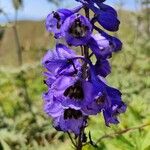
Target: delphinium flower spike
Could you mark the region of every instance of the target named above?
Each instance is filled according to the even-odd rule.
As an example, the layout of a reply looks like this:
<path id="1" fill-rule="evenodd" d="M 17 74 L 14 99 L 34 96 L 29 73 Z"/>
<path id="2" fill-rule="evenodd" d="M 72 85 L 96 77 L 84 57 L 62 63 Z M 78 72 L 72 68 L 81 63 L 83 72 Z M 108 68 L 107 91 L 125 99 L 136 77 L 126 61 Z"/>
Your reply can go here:
<path id="1" fill-rule="evenodd" d="M 46 19 L 46 23 L 45 23 L 47 31 L 53 33 L 56 43 L 54 49 L 47 52 L 43 58 L 42 63 L 43 67 L 47 69 L 44 73 L 45 78 L 44 83 L 47 85 L 48 89 L 43 95 L 44 105 L 44 110 L 52 119 L 53 125 L 56 130 L 74 134 L 78 141 L 76 146 L 78 150 L 82 149 L 82 142 L 86 142 L 86 138 L 85 129 L 88 124 L 88 118 L 92 115 L 96 115 L 102 112 L 106 126 L 110 126 L 110 124 L 119 124 L 118 115 L 126 111 L 126 105 L 121 98 L 121 93 L 119 90 L 108 85 L 105 78 L 111 73 L 111 68 L 109 60 L 113 55 L 113 53 L 120 51 L 122 47 L 122 43 L 119 39 L 108 34 L 106 30 L 111 31 L 118 31 L 120 22 L 116 10 L 110 6 L 104 4 L 105 0 L 77 0 L 81 5 L 73 9 L 59 9 L 56 11 L 49 14 Z M 85 10 L 85 15 L 80 13 L 81 8 Z M 95 55 L 95 63 L 90 59 Z M 89 13 L 91 10 L 94 14 L 93 16 Z M 97 21 L 100 26 L 94 25 Z M 74 51 L 74 47 L 79 50 Z M 81 55 L 80 53 L 81 48 Z"/>

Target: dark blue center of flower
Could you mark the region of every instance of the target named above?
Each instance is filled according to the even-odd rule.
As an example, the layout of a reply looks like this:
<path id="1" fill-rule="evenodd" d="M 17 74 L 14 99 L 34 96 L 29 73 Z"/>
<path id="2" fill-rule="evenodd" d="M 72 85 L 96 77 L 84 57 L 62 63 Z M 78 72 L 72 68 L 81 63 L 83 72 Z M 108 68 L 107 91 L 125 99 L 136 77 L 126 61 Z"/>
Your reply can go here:
<path id="1" fill-rule="evenodd" d="M 87 32 L 88 28 L 89 30 L 88 26 L 82 24 L 81 20 L 78 18 L 76 19 L 75 20 L 73 24 L 72 24 L 69 30 L 69 33 L 76 38 L 81 38 L 85 36 Z"/>
<path id="2" fill-rule="evenodd" d="M 57 19 L 58 20 L 57 23 L 57 28 L 60 29 L 61 25 L 60 26 L 60 21 L 61 19 L 59 13 L 55 12 L 53 12 L 53 17 Z"/>
<path id="3" fill-rule="evenodd" d="M 71 99 L 74 99 L 72 98 L 79 100 L 80 98 L 80 100 L 84 99 L 84 94 L 81 83 L 80 82 L 76 82 L 75 84 L 69 87 L 65 90 L 64 95 L 64 96 L 68 97 L 67 96 Z"/>
<path id="4" fill-rule="evenodd" d="M 99 105 L 103 105 L 104 104 L 106 99 L 105 95 L 101 95 L 103 96 L 99 96 L 96 100 L 96 103 Z"/>
<path id="5" fill-rule="evenodd" d="M 70 109 L 66 109 L 64 112 L 64 119 L 80 119 L 78 118 L 82 117 L 82 112 L 80 110 L 76 110 L 69 108 Z"/>

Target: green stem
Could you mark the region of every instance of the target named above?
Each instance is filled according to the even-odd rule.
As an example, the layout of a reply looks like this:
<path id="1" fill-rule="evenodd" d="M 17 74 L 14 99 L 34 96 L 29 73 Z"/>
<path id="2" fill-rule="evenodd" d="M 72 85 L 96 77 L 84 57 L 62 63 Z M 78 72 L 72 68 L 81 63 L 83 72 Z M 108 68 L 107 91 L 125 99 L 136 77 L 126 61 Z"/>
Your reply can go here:
<path id="1" fill-rule="evenodd" d="M 14 32 L 14 36 L 16 44 L 17 52 L 18 61 L 18 65 L 21 66 L 22 64 L 22 53 L 20 43 L 17 29 L 16 25 L 14 25 L 13 28 Z"/>
<path id="2" fill-rule="evenodd" d="M 14 36 L 16 44 L 17 53 L 18 61 L 18 65 L 21 66 L 22 66 L 22 51 L 19 38 L 17 28 L 17 20 L 18 12 L 16 9 L 15 16 L 15 22 L 13 28 L 14 32 Z"/>
<path id="3" fill-rule="evenodd" d="M 68 131 L 67 133 L 74 147 L 77 147 L 76 144 L 73 139 L 70 133 Z"/>
<path id="4" fill-rule="evenodd" d="M 78 137 L 78 142 L 77 149 L 75 150 L 82 150 L 82 145 L 83 147 L 82 142 L 82 134 L 83 130 L 82 128 Z"/>
<path id="5" fill-rule="evenodd" d="M 82 129 L 81 127 L 80 133 L 78 137 L 78 141 L 77 148 L 76 150 L 82 150 L 83 143 L 82 142 L 82 137 L 84 130 L 84 126 Z M 85 58 L 86 59 L 90 58 L 89 57 L 89 47 L 85 45 L 86 46 L 81 46 L 81 52 L 82 54 Z M 87 63 L 86 61 L 83 65 L 83 79 L 86 79 L 87 77 Z M 84 8 L 85 12 L 85 16 L 88 18 L 90 18 L 89 11 L 90 10 L 86 7 Z"/>

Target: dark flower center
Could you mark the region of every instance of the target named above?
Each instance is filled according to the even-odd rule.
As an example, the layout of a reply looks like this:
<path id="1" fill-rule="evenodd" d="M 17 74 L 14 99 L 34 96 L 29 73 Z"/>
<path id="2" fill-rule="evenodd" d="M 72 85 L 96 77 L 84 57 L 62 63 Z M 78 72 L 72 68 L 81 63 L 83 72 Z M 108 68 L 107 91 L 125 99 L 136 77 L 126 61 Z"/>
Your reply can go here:
<path id="1" fill-rule="evenodd" d="M 61 26 L 60 21 L 61 19 L 59 13 L 55 12 L 53 12 L 53 17 L 57 19 L 58 20 L 57 24 L 57 28 L 60 29 Z"/>
<path id="2" fill-rule="evenodd" d="M 105 95 L 101 95 L 103 96 L 99 96 L 96 100 L 96 103 L 99 105 L 103 105 L 104 104 L 106 99 Z"/>
<path id="3" fill-rule="evenodd" d="M 75 84 L 69 87 L 65 90 L 64 95 L 65 96 L 67 97 L 68 96 L 71 100 L 72 98 L 77 99 L 82 99 L 80 100 L 84 99 L 84 94 L 81 83 L 80 82 L 76 82 Z"/>
<path id="4" fill-rule="evenodd" d="M 64 119 L 80 119 L 78 118 L 82 117 L 82 112 L 80 110 L 76 110 L 69 108 L 70 109 L 66 109 L 64 112 Z"/>
<path id="5" fill-rule="evenodd" d="M 80 19 L 78 18 L 77 18 L 72 25 L 69 30 L 69 33 L 76 38 L 81 38 L 85 36 L 87 32 L 88 28 L 89 30 L 88 26 L 83 25 Z"/>
<path id="6" fill-rule="evenodd" d="M 53 17 L 57 19 L 58 20 L 60 20 L 61 19 L 59 13 L 55 12 L 53 12 Z"/>

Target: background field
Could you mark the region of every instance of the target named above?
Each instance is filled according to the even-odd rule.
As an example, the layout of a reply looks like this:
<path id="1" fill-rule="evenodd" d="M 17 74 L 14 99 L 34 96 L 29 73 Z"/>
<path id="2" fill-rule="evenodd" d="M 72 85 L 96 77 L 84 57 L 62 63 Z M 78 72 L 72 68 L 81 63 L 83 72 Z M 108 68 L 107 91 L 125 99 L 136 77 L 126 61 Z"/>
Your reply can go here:
<path id="1" fill-rule="evenodd" d="M 42 92 L 46 90 L 46 86 L 43 84 L 42 69 L 40 62 L 42 57 L 48 48 L 52 48 L 54 44 L 54 41 L 51 34 L 48 34 L 45 30 L 44 21 L 18 21 L 16 27 L 18 32 L 23 58 L 23 66 L 18 65 L 16 49 L 15 37 L 12 26 L 9 24 L 1 24 L 0 27 L 0 150 L 67 150 L 71 150 L 72 148 L 71 144 L 67 135 L 61 132 L 58 132 L 52 127 L 51 120 L 44 114 L 42 100 L 41 96 Z M 150 33 L 148 29 L 149 21 L 147 15 L 150 14 L 149 9 L 144 7 L 141 11 L 133 11 L 125 10 L 120 7 L 118 11 L 121 21 L 120 31 L 114 34 L 120 38 L 121 38 L 124 44 L 122 51 L 114 55 L 111 60 L 112 68 L 112 73 L 107 79 L 109 84 L 120 89 L 123 94 L 123 100 L 127 103 L 128 107 L 127 112 L 120 116 L 120 124 L 117 126 L 105 127 L 104 122 L 101 115 L 91 118 L 89 122 L 89 126 L 87 129 L 87 133 L 90 131 L 94 142 L 97 142 L 98 147 L 94 147 L 89 144 L 84 146 L 83 150 L 150 150 L 150 98 Z"/>

